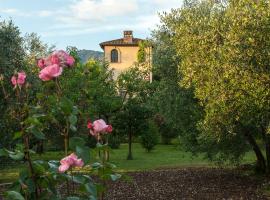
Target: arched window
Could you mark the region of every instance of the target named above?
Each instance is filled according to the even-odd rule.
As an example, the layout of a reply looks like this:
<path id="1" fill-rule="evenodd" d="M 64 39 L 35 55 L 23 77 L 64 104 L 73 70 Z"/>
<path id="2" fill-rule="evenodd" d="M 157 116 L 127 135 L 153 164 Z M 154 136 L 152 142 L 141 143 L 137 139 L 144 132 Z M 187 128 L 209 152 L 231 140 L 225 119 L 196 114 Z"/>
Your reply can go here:
<path id="1" fill-rule="evenodd" d="M 118 61 L 118 51 L 115 49 L 114 48 L 111 52 L 111 62 L 113 63 L 117 63 Z"/>

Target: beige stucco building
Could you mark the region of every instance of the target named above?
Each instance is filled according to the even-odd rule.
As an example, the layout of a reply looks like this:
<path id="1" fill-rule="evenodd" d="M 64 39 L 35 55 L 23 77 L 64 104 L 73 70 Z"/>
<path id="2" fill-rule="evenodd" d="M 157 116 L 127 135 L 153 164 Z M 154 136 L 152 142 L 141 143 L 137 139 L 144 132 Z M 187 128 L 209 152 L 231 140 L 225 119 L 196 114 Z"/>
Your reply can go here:
<path id="1" fill-rule="evenodd" d="M 122 72 L 126 70 L 137 62 L 137 56 L 139 49 L 139 42 L 144 41 L 143 39 L 135 38 L 133 36 L 133 32 L 131 31 L 124 31 L 124 33 L 123 38 L 108 41 L 100 43 L 101 48 L 104 50 L 104 56 L 105 60 L 109 63 L 109 67 L 114 70 L 114 76 L 115 78 Z M 146 50 L 147 54 L 146 58 L 146 62 L 149 66 L 147 67 L 151 68 L 152 58 L 152 47 L 148 47 Z M 150 72 L 148 79 L 151 81 L 152 77 Z"/>

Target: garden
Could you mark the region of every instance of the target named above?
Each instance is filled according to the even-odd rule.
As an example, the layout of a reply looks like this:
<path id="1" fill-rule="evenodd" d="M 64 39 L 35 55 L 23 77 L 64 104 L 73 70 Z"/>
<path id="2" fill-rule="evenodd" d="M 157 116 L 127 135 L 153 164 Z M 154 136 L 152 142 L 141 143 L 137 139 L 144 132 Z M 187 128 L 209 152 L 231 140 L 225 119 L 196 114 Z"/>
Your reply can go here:
<path id="1" fill-rule="evenodd" d="M 77 47 L 69 46 L 63 51 L 43 42 L 36 33 L 22 34 L 12 20 L 0 21 L 0 195 L 0 199 L 11 200 L 79 200 L 132 199 L 136 200 L 193 199 L 268 199 L 270 192 L 270 45 L 270 4 L 267 0 L 257 1 L 250 0 L 230 1 L 206 1 L 185 0 L 181 8 L 160 15 L 161 25 L 152 31 L 151 37 L 140 45 L 136 63 L 115 79 L 114 72 L 104 60 L 92 59 L 82 62 Z M 152 66 L 147 64 L 145 47 L 153 47 Z M 153 75 L 153 82 L 145 78 L 150 71 Z"/>

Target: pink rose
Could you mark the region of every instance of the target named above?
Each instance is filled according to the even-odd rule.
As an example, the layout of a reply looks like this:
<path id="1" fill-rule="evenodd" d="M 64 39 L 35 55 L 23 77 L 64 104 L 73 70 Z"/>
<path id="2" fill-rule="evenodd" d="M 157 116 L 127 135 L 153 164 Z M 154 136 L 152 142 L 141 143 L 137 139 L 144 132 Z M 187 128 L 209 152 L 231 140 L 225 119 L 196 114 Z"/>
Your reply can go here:
<path id="1" fill-rule="evenodd" d="M 110 125 L 109 124 L 106 130 L 107 133 L 111 133 L 113 130 L 112 126 Z"/>
<path id="2" fill-rule="evenodd" d="M 26 76 L 25 72 L 21 71 L 23 72 L 19 72 L 17 75 L 17 77 L 14 75 L 12 76 L 11 81 L 14 87 L 18 86 L 16 85 L 22 86 L 25 82 Z"/>
<path id="3" fill-rule="evenodd" d="M 97 120 L 93 122 L 93 128 L 94 132 L 98 133 L 105 132 L 108 126 L 103 119 L 98 119 L 100 120 Z"/>
<path id="4" fill-rule="evenodd" d="M 50 58 L 50 60 L 51 64 L 55 64 L 60 65 L 60 60 L 58 56 L 56 55 L 52 55 Z"/>
<path id="5" fill-rule="evenodd" d="M 38 59 L 38 66 L 41 70 L 42 69 L 45 67 L 45 60 L 44 59 L 40 59 L 39 61 Z"/>
<path id="6" fill-rule="evenodd" d="M 19 72 L 18 75 L 17 84 L 21 86 L 25 83 L 26 76 L 25 72 Z"/>
<path id="7" fill-rule="evenodd" d="M 69 66 L 73 66 L 75 62 L 75 60 L 72 56 L 68 56 L 66 59 L 66 64 Z"/>
<path id="8" fill-rule="evenodd" d="M 56 51 L 52 54 L 58 57 L 61 63 L 61 66 L 64 67 L 72 67 L 70 66 L 74 65 L 75 61 L 73 57 L 71 56 L 66 52 L 62 50 L 58 50 L 60 51 Z"/>
<path id="9" fill-rule="evenodd" d="M 15 86 L 17 85 L 17 80 L 15 76 L 13 75 L 11 79 L 12 84 Z"/>
<path id="10" fill-rule="evenodd" d="M 63 68 L 56 64 L 54 64 L 49 66 L 48 66 L 41 70 L 39 74 L 39 78 L 43 80 L 44 81 L 48 81 L 52 79 L 61 75 L 63 70 Z"/>
<path id="11" fill-rule="evenodd" d="M 93 127 L 92 123 L 89 121 L 88 120 L 87 127 L 88 129 L 92 129 Z"/>
<path id="12" fill-rule="evenodd" d="M 38 67 L 41 69 L 43 69 L 49 66 L 57 64 L 59 67 L 70 67 L 74 65 L 75 61 L 75 59 L 70 55 L 64 51 L 63 50 L 59 50 L 54 52 L 49 56 L 45 58 L 38 60 Z M 48 80 L 47 75 L 42 75 L 42 77 L 47 77 L 44 79 Z"/>
<path id="13" fill-rule="evenodd" d="M 64 158 L 60 161 L 60 165 L 61 164 L 58 169 L 60 173 L 64 173 L 66 171 L 71 167 L 81 167 L 85 164 L 84 163 L 82 159 L 78 159 L 77 155 L 74 153 L 73 153 L 68 156 Z"/>
<path id="14" fill-rule="evenodd" d="M 95 121 L 94 120 L 93 124 L 90 122 L 88 122 L 87 126 L 90 130 L 90 134 L 93 136 L 97 137 L 101 136 L 98 134 L 102 133 L 104 134 L 105 133 L 111 133 L 113 129 L 111 125 L 107 125 L 105 121 L 102 119 L 100 119 Z"/>

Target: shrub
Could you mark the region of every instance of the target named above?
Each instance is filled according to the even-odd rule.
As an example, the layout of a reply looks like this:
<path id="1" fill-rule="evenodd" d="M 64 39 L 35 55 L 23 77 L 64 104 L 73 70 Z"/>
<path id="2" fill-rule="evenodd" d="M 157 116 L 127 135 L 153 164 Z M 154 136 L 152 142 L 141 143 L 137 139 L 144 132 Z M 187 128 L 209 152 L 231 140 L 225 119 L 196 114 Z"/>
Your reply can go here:
<path id="1" fill-rule="evenodd" d="M 161 125 L 159 129 L 159 131 L 161 135 L 161 140 L 162 144 L 168 145 L 171 144 L 171 141 L 174 137 L 175 139 L 177 135 L 177 131 L 166 123 L 165 123 Z"/>
<path id="2" fill-rule="evenodd" d="M 149 122 L 148 125 L 146 132 L 141 136 L 141 144 L 144 149 L 146 149 L 147 152 L 149 152 L 154 149 L 154 145 L 155 147 L 158 143 L 159 137 L 158 133 L 158 129 L 154 122 Z"/>
<path id="3" fill-rule="evenodd" d="M 118 135 L 112 134 L 113 135 L 109 135 L 109 146 L 113 149 L 119 149 L 121 143 L 121 139 Z"/>

